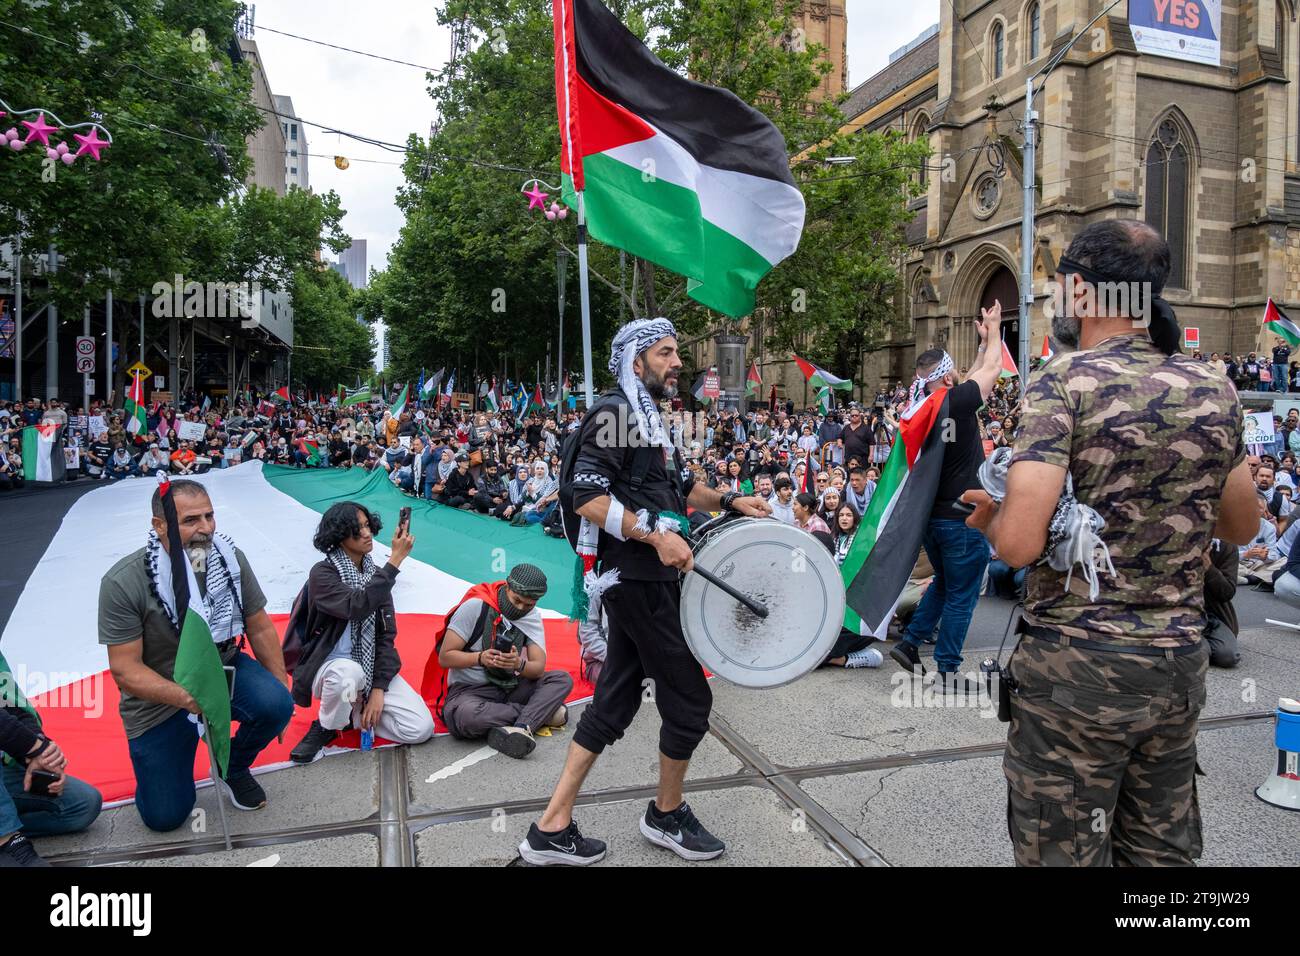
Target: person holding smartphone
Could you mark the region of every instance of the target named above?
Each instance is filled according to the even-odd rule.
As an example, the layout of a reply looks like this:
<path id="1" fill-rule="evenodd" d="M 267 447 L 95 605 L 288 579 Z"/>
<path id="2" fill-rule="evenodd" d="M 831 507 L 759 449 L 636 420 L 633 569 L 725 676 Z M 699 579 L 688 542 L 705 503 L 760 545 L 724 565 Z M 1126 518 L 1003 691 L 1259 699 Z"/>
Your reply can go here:
<path id="1" fill-rule="evenodd" d="M 307 708 L 318 699 L 318 717 L 289 755 L 294 763 L 310 763 L 349 726 L 399 744 L 422 743 L 434 734 L 434 719 L 422 698 L 399 674 L 401 663 L 395 645 L 397 629 L 392 590 L 403 561 L 410 555 L 415 540 L 409 532 L 410 508 L 403 508 L 387 562 L 378 568 L 371 557 L 375 535 L 383 528 L 379 516 L 356 502 L 339 502 L 324 513 L 312 543 L 326 557 L 311 569 L 307 585 L 303 646 L 292 666 L 294 703 Z M 295 630 L 292 619 L 287 632 Z"/>
<path id="2" fill-rule="evenodd" d="M 44 734 L 39 715 L 18 690 L 4 658 L 0 654 L 0 779 L 0 868 L 49 866 L 38 855 L 28 838 L 82 832 L 100 815 L 102 796 L 94 787 L 66 774 L 67 759 L 56 743 Z"/>

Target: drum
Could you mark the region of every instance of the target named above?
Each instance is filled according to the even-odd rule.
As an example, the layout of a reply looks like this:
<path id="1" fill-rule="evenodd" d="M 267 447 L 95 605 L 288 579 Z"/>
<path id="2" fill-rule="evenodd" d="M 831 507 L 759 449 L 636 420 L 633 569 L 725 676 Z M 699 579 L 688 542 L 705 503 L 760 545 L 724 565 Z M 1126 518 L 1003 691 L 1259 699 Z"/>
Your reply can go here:
<path id="1" fill-rule="evenodd" d="M 680 613 L 683 635 L 696 658 L 710 672 L 740 686 L 754 688 L 778 687 L 798 679 L 822 664 L 833 647 L 844 623 L 845 589 L 839 568 L 826 547 L 804 531 L 770 518 L 749 518 L 727 515 L 700 527 L 694 553 L 694 563 L 767 607 L 769 614 L 763 619 L 696 573 L 687 573 L 683 580 Z"/>

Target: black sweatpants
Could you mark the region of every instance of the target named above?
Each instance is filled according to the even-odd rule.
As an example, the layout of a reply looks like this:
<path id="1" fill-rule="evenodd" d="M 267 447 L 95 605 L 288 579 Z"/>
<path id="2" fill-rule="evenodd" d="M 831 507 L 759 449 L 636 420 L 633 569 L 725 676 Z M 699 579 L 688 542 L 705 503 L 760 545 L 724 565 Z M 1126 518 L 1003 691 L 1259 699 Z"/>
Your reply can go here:
<path id="1" fill-rule="evenodd" d="M 679 612 L 681 588 L 679 581 L 641 581 L 625 579 L 605 593 L 602 604 L 608 615 L 608 649 L 591 704 L 582 713 L 573 740 L 595 754 L 619 740 L 633 720 L 643 700 L 654 700 L 661 717 L 660 752 L 671 759 L 688 761 L 707 731 L 713 697 L 703 670 L 690 651 L 681 630 Z"/>

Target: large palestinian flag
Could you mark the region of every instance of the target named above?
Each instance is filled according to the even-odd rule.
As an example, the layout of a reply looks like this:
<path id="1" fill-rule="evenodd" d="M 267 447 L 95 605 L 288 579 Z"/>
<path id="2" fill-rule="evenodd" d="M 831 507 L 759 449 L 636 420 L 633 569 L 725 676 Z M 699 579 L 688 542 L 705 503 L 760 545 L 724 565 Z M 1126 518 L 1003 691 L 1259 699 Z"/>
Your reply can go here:
<path id="1" fill-rule="evenodd" d="M 56 423 L 48 422 L 22 429 L 22 456 L 24 479 L 29 482 L 44 484 L 57 484 L 65 479 L 65 462 L 61 438 L 63 428 Z"/>
<path id="2" fill-rule="evenodd" d="M 218 528 L 244 552 L 267 599 L 267 612 L 282 632 L 291 604 L 320 556 L 311 543 L 322 513 L 337 501 L 356 501 L 382 516 L 384 529 L 372 558 L 382 566 L 401 506 L 411 505 L 415 549 L 402 565 L 394 590 L 402 674 L 412 687 L 420 687 L 442 618 L 473 584 L 503 578 L 497 555 L 541 567 L 551 585 L 540 603 L 547 636 L 548 668 L 565 669 L 575 678 L 570 702 L 590 696 L 592 687 L 582 676 L 576 626 L 565 618 L 572 612 L 573 552 L 564 540 L 547 537 L 538 526 L 515 528 L 507 522 L 422 501 L 399 493 L 381 471 L 276 467 L 250 462 L 197 477 L 211 495 Z M 99 580 L 116 562 L 143 546 L 149 529 L 150 497 L 159 484 L 145 478 L 110 483 L 77 481 L 6 501 L 6 523 L 11 530 L 0 597 L 0 648 L 20 689 L 38 710 L 46 731 L 68 755 L 72 773 L 96 786 L 111 804 L 134 797 L 135 782 L 118 708 L 119 690 L 109 674 L 106 649 L 97 642 Z M 254 764 L 256 773 L 288 765 L 288 752 L 307 731 L 316 711 L 298 708 L 281 742 L 273 741 Z M 208 754 L 202 746 L 195 755 L 194 780 L 209 778 Z M 355 747 L 355 731 L 339 743 Z M 196 674 L 203 675 L 201 639 Z"/>
<path id="3" fill-rule="evenodd" d="M 733 317 L 753 311 L 755 288 L 762 277 L 797 248 L 804 222 L 806 204 L 791 175 L 785 139 L 765 116 L 728 91 L 694 82 L 667 67 L 598 0 L 554 0 L 555 65 L 564 200 L 576 209 L 582 192 L 588 229 L 595 238 L 688 277 L 688 294 L 703 304 Z"/>
<path id="4" fill-rule="evenodd" d="M 842 567 L 847 603 L 845 627 L 856 633 L 883 638 L 918 557 L 923 533 L 934 503 L 943 462 L 942 422 L 947 416 L 947 389 L 938 389 L 904 415 L 897 438 Z"/>

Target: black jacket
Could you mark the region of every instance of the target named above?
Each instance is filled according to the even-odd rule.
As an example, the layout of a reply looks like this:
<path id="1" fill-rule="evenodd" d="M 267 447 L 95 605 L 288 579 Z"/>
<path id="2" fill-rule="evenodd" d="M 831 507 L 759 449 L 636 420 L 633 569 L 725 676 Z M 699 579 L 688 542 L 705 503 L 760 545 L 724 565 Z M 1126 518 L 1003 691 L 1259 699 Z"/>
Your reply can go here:
<path id="1" fill-rule="evenodd" d="M 329 560 L 323 560 L 311 568 L 308 581 L 308 608 L 302 651 L 293 668 L 293 699 L 298 706 L 310 707 L 312 700 L 312 687 L 317 673 L 344 633 L 350 621 L 361 621 L 368 615 L 375 615 L 375 658 L 372 688 L 385 691 L 400 669 L 400 659 L 395 648 L 396 626 L 394 606 L 391 593 L 399 569 L 388 562 L 378 568 L 365 589 L 355 591 L 342 580 L 337 570 Z"/>
<path id="2" fill-rule="evenodd" d="M 1238 579 L 1239 557 L 1237 548 L 1219 541 L 1210 549 L 1211 565 L 1204 573 L 1204 597 L 1206 613 L 1222 620 L 1234 634 L 1239 633 L 1238 619 L 1233 603 Z"/>
<path id="3" fill-rule="evenodd" d="M 448 498 L 461 497 L 468 498 L 470 489 L 475 487 L 474 480 L 468 471 L 462 475 L 458 466 L 448 476 L 444 484 L 444 493 Z"/>

